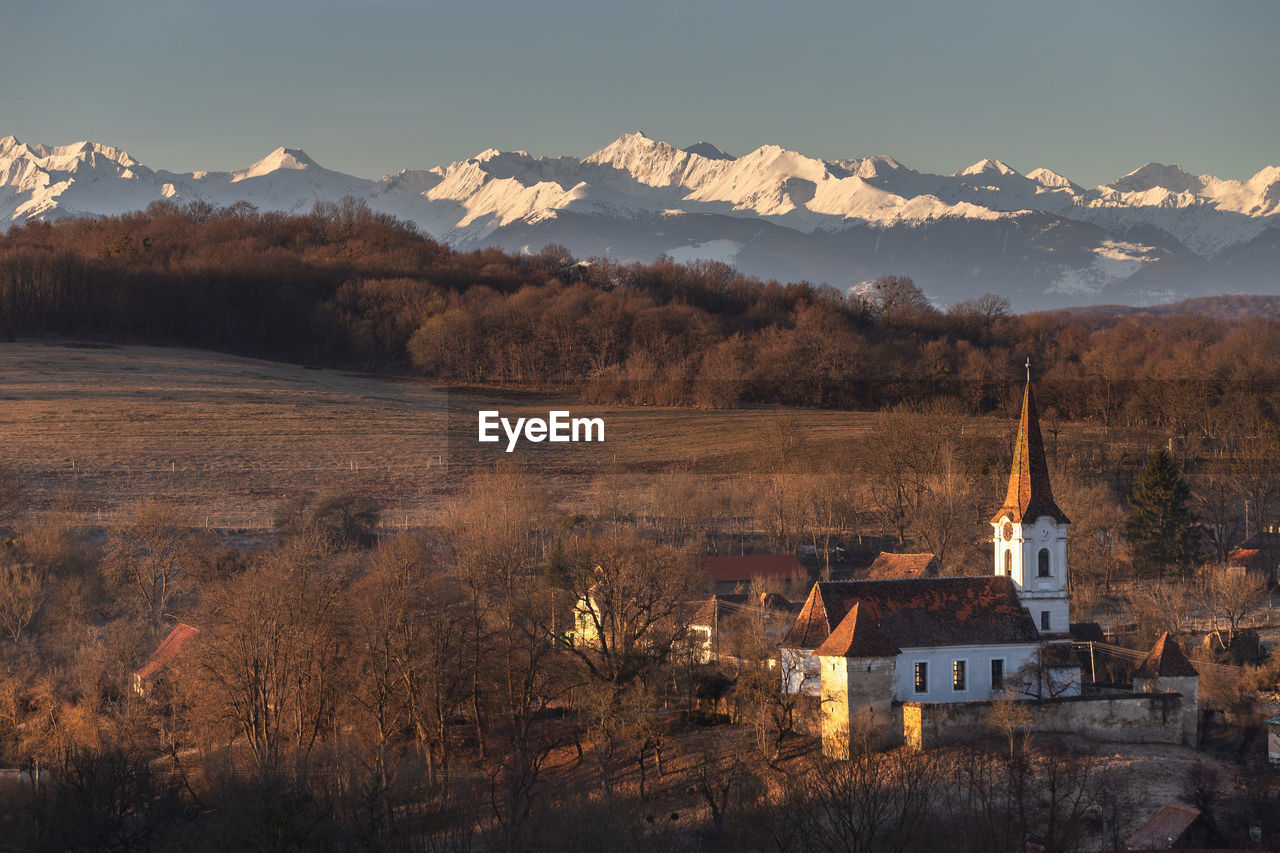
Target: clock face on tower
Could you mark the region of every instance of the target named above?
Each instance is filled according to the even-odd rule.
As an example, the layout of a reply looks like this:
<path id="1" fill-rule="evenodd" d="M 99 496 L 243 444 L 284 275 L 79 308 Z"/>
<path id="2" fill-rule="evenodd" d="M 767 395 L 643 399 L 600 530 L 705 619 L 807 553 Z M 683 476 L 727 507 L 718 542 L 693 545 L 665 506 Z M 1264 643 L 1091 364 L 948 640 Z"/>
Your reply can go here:
<path id="1" fill-rule="evenodd" d="M 1002 532 L 1003 538 L 1007 541 L 1011 539 L 1013 534 L 1013 525 L 1007 520 L 1003 523 Z"/>

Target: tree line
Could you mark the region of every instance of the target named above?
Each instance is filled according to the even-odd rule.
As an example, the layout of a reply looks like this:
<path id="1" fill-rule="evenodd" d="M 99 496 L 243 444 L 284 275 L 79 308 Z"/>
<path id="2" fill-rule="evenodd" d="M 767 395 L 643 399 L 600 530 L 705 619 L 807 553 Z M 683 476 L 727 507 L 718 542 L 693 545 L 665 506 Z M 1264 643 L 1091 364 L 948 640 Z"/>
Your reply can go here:
<path id="1" fill-rule="evenodd" d="M 1271 416 L 1280 373 L 1280 324 L 1267 319 L 1217 320 L 1200 315 L 1105 316 L 1094 313 L 1011 315 L 1006 299 L 988 294 L 940 310 L 910 278 L 889 275 L 849 292 L 806 282 L 759 281 L 717 261 L 624 263 L 602 258 L 577 259 L 556 245 L 535 254 L 454 250 L 419 234 L 411 225 L 349 199 L 298 216 L 258 211 L 244 202 L 221 209 L 202 203 L 157 202 L 142 213 L 19 224 L 0 239 L 0 335 L 51 335 L 196 346 L 316 364 L 419 373 L 442 382 L 578 390 L 600 401 L 717 407 L 760 403 L 864 408 L 947 395 L 981 411 L 1001 406 L 1027 357 L 1046 386 L 1041 398 L 1070 419 L 1090 418 L 1110 427 L 1152 422 L 1186 436 L 1214 436 L 1224 420 Z"/>

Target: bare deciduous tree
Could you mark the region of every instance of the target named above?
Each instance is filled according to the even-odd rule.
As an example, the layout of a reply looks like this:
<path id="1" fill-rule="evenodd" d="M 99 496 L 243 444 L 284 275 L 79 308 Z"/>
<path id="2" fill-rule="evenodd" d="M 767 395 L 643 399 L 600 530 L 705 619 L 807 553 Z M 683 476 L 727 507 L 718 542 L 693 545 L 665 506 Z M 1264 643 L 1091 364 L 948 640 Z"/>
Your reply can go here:
<path id="1" fill-rule="evenodd" d="M 684 617 L 699 579 L 689 556 L 665 547 L 659 547 L 633 536 L 603 539 L 592 543 L 581 564 L 593 567 L 578 574 L 573 585 L 579 638 L 570 648 L 593 677 L 608 684 L 621 685 L 643 676 L 668 659 L 687 630 Z"/>
<path id="2" fill-rule="evenodd" d="M 263 770 L 277 770 L 292 753 L 305 758 L 328 729 L 339 690 L 337 657 L 342 644 L 337 632 L 339 599 L 348 582 L 344 569 L 315 542 L 294 539 L 269 554 L 256 565 L 212 594 L 207 627 L 201 640 L 198 678 L 203 687 L 198 696 L 210 705 L 210 717 L 228 720 L 237 736 L 244 738 L 256 766 Z"/>
<path id="3" fill-rule="evenodd" d="M 37 616 L 46 596 L 47 580 L 35 567 L 0 557 L 0 632 L 12 642 L 17 643 L 26 629 Z"/>
<path id="4" fill-rule="evenodd" d="M 104 575 L 119 589 L 119 593 L 158 631 L 170 617 L 170 601 L 183 590 L 183 583 L 194 545 L 187 521 L 169 505 L 156 501 L 148 501 L 133 507 L 125 523 L 110 535 L 103 564 Z"/>

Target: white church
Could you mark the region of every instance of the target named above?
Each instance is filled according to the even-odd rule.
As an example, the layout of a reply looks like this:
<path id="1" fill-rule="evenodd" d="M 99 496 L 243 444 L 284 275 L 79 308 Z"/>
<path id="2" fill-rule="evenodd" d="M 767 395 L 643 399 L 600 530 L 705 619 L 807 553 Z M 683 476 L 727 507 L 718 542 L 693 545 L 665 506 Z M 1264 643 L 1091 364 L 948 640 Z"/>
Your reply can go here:
<path id="1" fill-rule="evenodd" d="M 992 518 L 993 557 L 991 574 L 968 577 L 925 577 L 819 582 L 812 589 L 795 623 L 779 645 L 786 690 L 821 697 L 824 732 L 849 731 L 859 718 L 893 727 L 903 703 L 954 703 L 992 700 L 1010 692 L 1028 698 L 1079 696 L 1082 672 L 1070 645 L 1067 545 L 1069 519 L 1054 501 L 1031 383 L 1027 382 L 1006 499 Z"/>

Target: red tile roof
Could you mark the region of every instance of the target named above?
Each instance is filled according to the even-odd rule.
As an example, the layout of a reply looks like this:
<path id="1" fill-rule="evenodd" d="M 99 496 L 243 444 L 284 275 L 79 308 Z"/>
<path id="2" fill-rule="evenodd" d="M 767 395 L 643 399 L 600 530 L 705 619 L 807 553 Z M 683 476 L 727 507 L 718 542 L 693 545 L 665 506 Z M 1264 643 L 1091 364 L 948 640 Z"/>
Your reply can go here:
<path id="1" fill-rule="evenodd" d="M 994 643 L 1037 643 L 1041 634 L 1019 601 L 1011 579 L 998 576 L 947 578 L 913 578 L 890 580 L 833 581 L 816 584 L 792 627 L 780 645 L 785 648 L 814 649 L 822 644 L 856 603 L 864 606 L 860 609 L 887 638 L 901 648 Z"/>
<path id="2" fill-rule="evenodd" d="M 1049 516 L 1062 523 L 1070 522 L 1053 498 L 1043 444 L 1031 385 L 1029 381 L 1025 387 L 1022 411 L 1007 493 L 1003 504 L 991 520 L 995 522 L 1006 516 L 1015 522 L 1033 523 L 1041 516 Z"/>
<path id="3" fill-rule="evenodd" d="M 868 579 L 881 579 L 932 576 L 937 576 L 940 572 L 940 566 L 935 555 L 931 553 L 898 554 L 881 552 L 869 568 Z"/>
<path id="4" fill-rule="evenodd" d="M 895 657 L 902 651 L 872 623 L 872 619 L 868 616 L 860 618 L 861 605 L 855 604 L 839 625 L 815 651 L 817 656 L 852 658 L 885 657 Z"/>
<path id="5" fill-rule="evenodd" d="M 1157 641 L 1146 658 L 1133 674 L 1133 678 L 1180 677 L 1195 677 L 1199 674 L 1176 642 L 1170 638 L 1166 631 Z"/>
<path id="6" fill-rule="evenodd" d="M 153 677 L 166 668 L 188 645 L 201 632 L 197 629 L 184 623 L 178 623 L 172 630 L 148 660 L 144 667 L 136 673 L 138 679 L 145 680 Z"/>
<path id="7" fill-rule="evenodd" d="M 808 577 L 808 572 L 794 554 L 766 554 L 762 555 L 710 556 L 705 558 L 703 564 L 704 569 L 710 578 L 717 582 L 749 581 L 754 578 L 783 578 Z"/>

